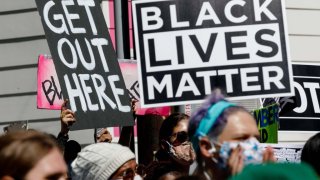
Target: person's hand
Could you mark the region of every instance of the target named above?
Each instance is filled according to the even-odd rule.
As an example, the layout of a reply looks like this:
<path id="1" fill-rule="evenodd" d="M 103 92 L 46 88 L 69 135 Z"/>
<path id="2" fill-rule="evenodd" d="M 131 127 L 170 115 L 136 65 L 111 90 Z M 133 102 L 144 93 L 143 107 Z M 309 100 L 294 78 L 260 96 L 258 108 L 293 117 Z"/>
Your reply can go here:
<path id="1" fill-rule="evenodd" d="M 267 146 L 263 153 L 263 161 L 264 163 L 271 162 L 276 162 L 276 158 L 274 157 L 274 153 L 272 147 L 268 146 Z"/>
<path id="2" fill-rule="evenodd" d="M 61 133 L 63 134 L 67 134 L 70 128 L 70 126 L 76 122 L 75 116 L 73 111 L 69 109 L 67 109 L 67 107 L 68 99 L 66 99 L 62 105 L 61 108 L 60 120 L 61 124 Z"/>
<path id="3" fill-rule="evenodd" d="M 108 130 L 106 129 L 108 128 L 104 128 L 96 137 L 97 142 L 111 142 L 112 140 L 112 136 Z"/>
<path id="4" fill-rule="evenodd" d="M 244 162 L 243 151 L 241 147 L 242 146 L 238 146 L 234 149 L 232 149 L 231 154 L 228 160 L 228 164 L 229 171 L 231 174 L 232 175 L 239 174 L 237 173 L 241 172 L 244 166 Z"/>
<path id="5" fill-rule="evenodd" d="M 138 100 L 135 99 L 131 99 L 131 109 L 133 113 L 134 118 L 136 116 L 136 112 L 138 108 L 137 105 Z"/>

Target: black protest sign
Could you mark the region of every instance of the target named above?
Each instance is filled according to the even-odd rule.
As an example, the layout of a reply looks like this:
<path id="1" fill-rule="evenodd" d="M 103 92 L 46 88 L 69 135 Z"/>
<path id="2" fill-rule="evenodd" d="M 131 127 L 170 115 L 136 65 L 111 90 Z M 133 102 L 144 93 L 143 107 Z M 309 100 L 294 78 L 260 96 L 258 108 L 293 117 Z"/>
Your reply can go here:
<path id="1" fill-rule="evenodd" d="M 292 111 L 297 107 L 297 102 L 295 96 L 290 96 L 292 97 L 283 97 L 279 98 L 279 105 L 280 107 L 279 116 L 284 116 L 288 113 Z"/>
<path id="2" fill-rule="evenodd" d="M 287 95 L 293 95 L 292 76 L 288 48 L 288 35 L 285 24 L 286 20 L 284 14 L 284 1 L 274 0 L 242 0 L 232 1 L 210 0 L 175 0 L 161 1 L 148 0 L 144 1 L 133 1 L 133 11 L 137 57 L 140 68 L 139 83 L 141 88 L 142 102 L 145 107 L 164 104 L 176 105 L 190 103 L 198 103 L 216 87 L 224 89 L 229 97 L 234 100 L 251 98 L 272 97 Z"/>
<path id="3" fill-rule="evenodd" d="M 99 2 L 100 1 L 94 0 L 36 0 L 37 5 L 49 46 L 64 97 L 69 99 L 70 107 L 76 114 L 77 123 L 74 124 L 73 129 L 82 129 L 121 125 L 126 126 L 133 125 L 133 119 L 131 111 L 130 102 L 121 73 L 104 18 Z"/>
<path id="4" fill-rule="evenodd" d="M 320 131 L 320 107 L 319 103 L 320 97 L 320 65 L 318 64 L 294 63 L 293 66 L 293 70 L 295 97 L 286 97 L 283 101 L 283 105 L 282 109 L 287 109 L 285 113 L 280 114 L 280 130 L 286 130 L 309 131 Z"/>
<path id="5" fill-rule="evenodd" d="M 279 105 L 279 116 L 281 116 L 285 115 L 289 112 L 290 112 L 295 108 L 297 107 L 296 99 L 295 96 L 289 96 L 291 97 L 286 97 L 268 98 L 262 98 L 261 101 L 262 106 L 265 107 L 275 103 L 278 103 Z"/>

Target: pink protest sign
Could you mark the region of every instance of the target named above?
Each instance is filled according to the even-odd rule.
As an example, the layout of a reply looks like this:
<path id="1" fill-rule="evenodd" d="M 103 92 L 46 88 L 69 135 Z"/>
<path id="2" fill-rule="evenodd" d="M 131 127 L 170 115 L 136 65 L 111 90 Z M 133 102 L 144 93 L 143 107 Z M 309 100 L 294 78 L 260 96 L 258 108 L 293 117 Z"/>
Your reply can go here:
<path id="1" fill-rule="evenodd" d="M 40 55 L 38 62 L 38 80 L 37 103 L 37 107 L 41 109 L 49 109 L 56 110 L 60 109 L 63 102 L 63 97 L 61 91 L 60 84 L 58 80 L 54 64 L 53 63 L 52 58 L 44 55 Z M 125 84 L 131 98 L 139 101 L 140 98 L 139 89 L 137 69 L 137 64 L 135 60 L 119 60 L 119 64 L 121 69 L 122 74 L 124 78 Z M 163 116 L 168 116 L 170 113 L 170 108 L 169 106 L 153 108 L 140 108 L 140 104 L 138 101 L 137 105 L 138 109 L 136 113 L 138 115 L 153 114 L 157 114 Z"/>
<path id="2" fill-rule="evenodd" d="M 51 58 L 51 57 L 44 55 L 40 55 L 38 60 L 37 87 L 37 108 L 42 109 L 49 109 L 56 110 L 60 109 L 63 102 L 63 99 L 60 86 L 56 72 L 55 67 Z"/>
<path id="3" fill-rule="evenodd" d="M 137 64 L 135 60 L 119 60 L 120 68 L 122 72 L 125 82 L 125 84 L 131 98 L 139 101 L 140 99 L 139 88 L 138 79 Z M 137 115 L 154 114 L 160 115 L 163 116 L 169 116 L 170 114 L 170 106 L 159 107 L 153 108 L 140 108 L 140 104 L 138 101 L 137 105 L 138 109 L 136 113 Z"/>

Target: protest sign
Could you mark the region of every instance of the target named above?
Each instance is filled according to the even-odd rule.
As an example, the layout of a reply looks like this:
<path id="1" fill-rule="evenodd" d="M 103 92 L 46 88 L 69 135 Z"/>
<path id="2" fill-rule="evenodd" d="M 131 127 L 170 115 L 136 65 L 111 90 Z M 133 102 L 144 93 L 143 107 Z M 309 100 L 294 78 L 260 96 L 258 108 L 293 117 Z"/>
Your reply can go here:
<path id="1" fill-rule="evenodd" d="M 74 130 L 112 126 L 129 126 L 134 124 L 131 111 L 129 95 L 125 89 L 124 81 L 118 64 L 116 54 L 113 48 L 112 44 L 100 5 L 98 0 L 65 0 L 61 1 L 45 0 L 36 0 L 37 7 L 40 15 L 48 43 L 58 76 L 64 98 L 69 99 L 70 107 L 75 113 L 77 121 L 72 127 Z"/>
<path id="2" fill-rule="evenodd" d="M 319 104 L 320 94 L 320 64 L 302 63 L 293 63 L 293 70 L 295 97 L 285 97 L 284 102 L 285 103 L 283 107 L 285 109 L 291 109 L 291 111 L 286 111 L 286 113 L 282 113 L 280 117 L 280 130 L 285 130 L 308 131 L 320 131 L 320 108 Z"/>
<path id="3" fill-rule="evenodd" d="M 302 152 L 303 144 L 286 144 L 282 143 L 276 144 L 266 144 L 262 143 L 261 145 L 265 147 L 270 146 L 273 148 L 274 156 L 275 157 L 277 162 L 281 162 L 296 163 L 300 163 L 301 161 L 301 154 Z"/>
<path id="4" fill-rule="evenodd" d="M 258 127 L 260 134 L 260 142 L 265 143 L 276 143 L 278 142 L 278 138 L 279 118 L 279 114 L 278 116 L 279 107 L 277 104 L 273 104 L 266 107 L 261 108 L 257 110 L 254 110 L 254 116 L 257 122 Z"/>
<path id="5" fill-rule="evenodd" d="M 37 108 L 42 109 L 47 109 L 60 110 L 61 108 L 62 103 L 64 102 L 59 81 L 56 72 L 51 56 L 45 55 L 40 55 L 38 61 L 37 84 Z"/>
<path id="6" fill-rule="evenodd" d="M 137 59 L 139 63 L 139 81 L 141 88 L 141 100 L 143 106 L 178 105 L 193 103 L 201 103 L 204 97 L 210 94 L 214 88 L 218 87 L 223 89 L 231 100 L 276 96 L 293 95 L 292 76 L 288 47 L 288 33 L 286 27 L 285 9 L 284 1 L 274 0 L 261 1 L 255 0 L 222 1 L 216 0 L 146 0 L 144 1 L 133 1 L 134 27 Z"/>
<path id="7" fill-rule="evenodd" d="M 293 109 L 297 107 L 296 99 L 295 96 L 290 96 L 292 97 L 284 97 L 266 98 L 261 98 L 260 100 L 261 106 L 265 107 L 272 104 L 277 103 L 279 104 L 279 117 L 280 117 L 288 113 L 289 112 L 293 111 Z"/>
<path id="8" fill-rule="evenodd" d="M 37 107 L 45 109 L 59 110 L 63 102 L 63 96 L 61 90 L 60 84 L 58 79 L 52 58 L 48 55 L 40 55 L 38 62 L 38 80 L 37 103 Z M 126 88 L 131 99 L 137 100 L 138 101 L 136 105 L 137 108 L 136 115 L 157 114 L 163 116 L 169 116 L 170 114 L 171 107 L 167 106 L 163 107 L 151 108 L 141 108 L 139 102 L 140 98 L 138 80 L 137 65 L 136 60 L 126 60 L 118 60 L 121 71 L 125 82 Z"/>
<path id="9" fill-rule="evenodd" d="M 139 85 L 138 80 L 138 73 L 136 60 L 119 60 L 119 64 L 125 81 L 126 87 L 128 91 L 130 98 L 138 101 L 136 105 L 137 107 L 136 115 L 156 114 L 159 115 L 164 116 L 168 116 L 170 115 L 171 107 L 169 106 L 158 107 L 152 108 L 141 108 L 140 103 Z"/>

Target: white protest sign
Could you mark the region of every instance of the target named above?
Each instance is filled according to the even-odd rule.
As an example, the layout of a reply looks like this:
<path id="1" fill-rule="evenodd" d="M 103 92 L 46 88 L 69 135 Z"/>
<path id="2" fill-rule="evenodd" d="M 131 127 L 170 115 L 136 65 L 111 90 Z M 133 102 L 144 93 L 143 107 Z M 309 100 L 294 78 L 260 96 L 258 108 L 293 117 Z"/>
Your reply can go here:
<path id="1" fill-rule="evenodd" d="M 133 1 L 134 27 L 137 57 L 139 64 L 139 77 L 142 105 L 148 107 L 165 105 L 181 105 L 191 103 L 201 103 L 204 97 L 210 94 L 214 88 L 222 88 L 232 100 L 293 95 L 292 76 L 288 46 L 288 35 L 286 27 L 285 8 L 284 1 L 274 0 L 235 0 L 231 1 L 211 0 L 148 0 L 144 1 Z"/>
<path id="2" fill-rule="evenodd" d="M 280 143 L 278 144 L 261 144 L 265 147 L 270 146 L 273 148 L 274 155 L 278 163 L 279 162 L 283 162 L 300 163 L 301 161 L 301 156 L 303 145 L 304 144 L 288 144 Z"/>

